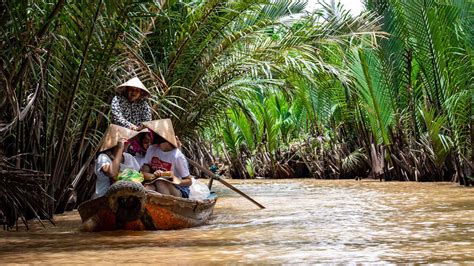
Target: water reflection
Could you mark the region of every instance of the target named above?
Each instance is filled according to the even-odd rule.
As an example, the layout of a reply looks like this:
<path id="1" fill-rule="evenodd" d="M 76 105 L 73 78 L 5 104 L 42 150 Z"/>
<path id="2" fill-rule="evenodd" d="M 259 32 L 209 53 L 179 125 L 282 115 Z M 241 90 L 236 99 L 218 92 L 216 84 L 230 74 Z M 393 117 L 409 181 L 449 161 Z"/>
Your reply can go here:
<path id="1" fill-rule="evenodd" d="M 448 183 L 416 183 L 297 180 L 256 180 L 249 182 L 232 181 L 238 188 L 246 192 L 268 208 L 263 210 L 216 183 L 215 189 L 221 196 L 216 206 L 213 216 L 208 225 L 197 228 L 176 231 L 83 233 L 78 231 L 80 221 L 76 212 L 57 217 L 58 226 L 43 228 L 37 225 L 32 232 L 0 232 L 0 261 L 19 263 L 94 263 L 98 261 L 109 263 L 131 263 L 135 262 L 176 263 L 230 262 L 251 263 L 308 263 L 312 262 L 331 263 L 358 262 L 412 262 L 427 263 L 474 262 L 474 211 L 473 190 Z"/>

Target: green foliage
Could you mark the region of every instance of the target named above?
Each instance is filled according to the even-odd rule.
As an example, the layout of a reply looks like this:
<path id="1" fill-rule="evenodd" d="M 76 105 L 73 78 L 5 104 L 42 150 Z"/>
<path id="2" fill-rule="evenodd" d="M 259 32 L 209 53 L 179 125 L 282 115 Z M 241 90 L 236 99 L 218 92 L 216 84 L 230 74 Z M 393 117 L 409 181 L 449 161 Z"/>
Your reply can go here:
<path id="1" fill-rule="evenodd" d="M 246 169 L 250 177 L 253 178 L 255 177 L 255 167 L 251 159 L 247 159 L 246 162 Z"/>
<path id="2" fill-rule="evenodd" d="M 261 93 L 265 89 L 260 87 L 256 93 L 246 92 L 243 96 L 250 95 L 250 100 L 238 104 L 253 119 L 246 124 L 254 126 L 253 132 L 257 135 L 264 131 L 262 148 L 257 144 L 254 149 L 244 153 L 268 152 L 273 161 L 284 159 L 275 155 L 298 139 L 298 135 L 326 136 L 336 142 L 347 141 L 356 147 L 373 143 L 383 145 L 371 160 L 388 161 L 382 164 L 387 169 L 400 166 L 390 161 L 392 156 L 408 163 L 407 158 L 413 156 L 409 150 L 418 150 L 420 145 L 437 167 L 437 172 L 448 163 L 445 159 L 456 158 L 452 163 L 462 165 L 465 158 L 472 158 L 471 128 L 472 98 L 472 29 L 472 16 L 468 15 L 473 5 L 468 1 L 445 2 L 441 1 L 367 1 L 367 8 L 373 11 L 354 18 L 344 11 L 334 9 L 329 5 L 323 5 L 322 13 L 315 13 L 310 19 L 304 18 L 292 24 L 287 34 L 292 34 L 291 40 L 285 38 L 285 31 L 276 31 L 282 43 L 299 44 L 297 49 L 287 50 L 284 59 L 277 69 L 261 73 L 265 78 L 274 77 L 285 80 L 284 85 L 276 86 L 267 93 Z M 362 156 L 368 149 L 358 149 L 343 152 L 342 168 L 348 170 L 362 164 L 368 154 Z M 391 35 L 377 33 L 378 15 L 383 17 L 382 29 Z M 338 149 L 338 145 L 325 143 L 325 149 Z M 413 168 L 420 167 L 421 162 L 412 157 Z M 457 168 L 458 175 L 463 176 L 461 168 Z M 324 13 L 324 19 L 315 19 Z M 407 169 L 397 168 L 398 173 Z M 274 90 L 281 89 L 283 95 Z"/>
<path id="3" fill-rule="evenodd" d="M 472 11 L 473 5 L 472 1 L 403 1 L 394 0 L 390 1 L 371 1 L 371 7 L 384 16 L 384 29 L 393 35 L 382 43 L 380 55 L 384 67 L 383 74 L 391 78 L 391 90 L 397 104 L 398 112 L 410 114 L 409 118 L 403 126 L 407 135 L 416 136 L 428 134 L 433 147 L 439 146 L 438 137 L 426 123 L 426 119 L 419 119 L 416 109 L 430 110 L 431 118 L 442 119 L 437 120 L 446 131 L 443 136 L 453 140 L 453 152 L 458 165 L 464 164 L 462 158 L 472 158 L 472 145 L 469 131 L 473 125 L 468 121 L 472 110 L 472 100 L 467 100 L 466 95 L 472 95 L 472 79 L 473 75 L 472 54 L 472 16 L 468 15 Z M 442 148 L 434 148 L 440 156 L 436 165 L 440 166 L 446 154 L 440 155 Z M 457 169 L 457 174 L 461 177 L 465 175 L 461 169 Z"/>
<path id="4" fill-rule="evenodd" d="M 385 85 L 384 78 L 379 70 L 381 69 L 381 65 L 376 56 L 371 50 L 367 51 L 360 49 L 354 51 L 351 55 L 350 63 L 349 67 L 354 77 L 356 93 L 357 97 L 356 101 L 366 113 L 366 118 L 370 123 L 373 135 L 378 137 L 376 143 L 381 143 L 388 145 L 390 142 L 388 134 L 388 128 L 391 123 L 393 110 L 391 105 L 389 89 Z"/>
<path id="5" fill-rule="evenodd" d="M 226 121 L 222 132 L 223 134 L 223 139 L 226 145 L 226 147 L 229 152 L 233 158 L 236 158 L 238 155 L 240 143 L 240 141 L 238 137 L 238 129 L 234 124 L 229 121 Z"/>
<path id="6" fill-rule="evenodd" d="M 366 155 L 362 149 L 357 149 L 342 159 L 342 161 L 341 170 L 347 173 L 354 170 L 361 165 L 363 165 L 363 162 L 367 160 L 368 159 Z"/>
<path id="7" fill-rule="evenodd" d="M 449 136 L 444 135 L 442 127 L 446 124 L 446 118 L 442 116 L 435 117 L 435 113 L 434 110 L 427 111 L 425 110 L 421 110 L 422 118 L 423 116 L 427 129 L 426 136 L 428 139 L 425 144 L 428 148 L 429 154 L 431 158 L 435 163 L 438 168 L 442 167 L 444 163 L 446 158 L 450 151 L 452 147 L 452 142 Z"/>
<path id="8" fill-rule="evenodd" d="M 242 175 L 290 173 L 286 164 L 298 154 L 291 150 L 294 144 L 303 146 L 317 138 L 318 147 L 299 157 L 322 159 L 313 165 L 321 177 L 328 172 L 336 174 L 355 169 L 369 158 L 374 168 L 379 161 L 384 161 L 384 176 L 392 169 L 398 174 L 413 175 L 412 169 L 422 168 L 424 164 L 414 157 L 413 149 L 427 151 L 438 169 L 455 169 L 455 176 L 466 177 L 472 158 L 473 32 L 472 1 L 407 1 L 401 0 L 367 1 L 368 12 L 353 16 L 337 7 L 325 4 L 312 14 L 303 14 L 306 1 L 263 0 L 152 1 L 104 0 L 84 1 L 4 1 L 0 3 L 0 111 L 0 130 L 2 162 L 20 172 L 31 171 L 47 179 L 36 187 L 42 200 L 36 206 L 21 205 L 16 213 L 32 210 L 62 211 L 70 187 L 93 187 L 93 179 L 88 170 L 108 122 L 109 102 L 116 85 L 132 76 L 139 76 L 151 91 L 154 117 L 172 117 L 177 132 L 186 141 L 194 141 L 201 132 L 208 132 L 216 147 L 221 147 L 222 140 L 233 162 L 240 164 Z M 2 191 L 0 206 L 20 206 L 11 195 Z M 373 142 L 377 158 L 367 155 Z M 24 198 L 26 191 L 16 191 L 15 197 Z M 423 169 L 425 175 L 429 176 L 431 170 Z M 86 199 L 89 191 L 81 191 Z M 53 201 L 45 200 L 45 192 Z M 26 185 L 35 183 L 28 179 Z"/>
<path id="9" fill-rule="evenodd" d="M 40 213 L 47 209 L 49 214 L 63 211 L 71 187 L 75 188 L 81 180 L 87 181 L 91 175 L 87 170 L 94 157 L 103 131 L 108 124 L 109 96 L 113 94 L 115 85 L 136 73 L 131 73 L 116 80 L 111 73 L 110 67 L 119 59 L 119 55 L 127 45 L 143 37 L 139 22 L 148 16 L 148 12 L 157 6 L 146 2 L 97 0 L 93 1 L 9 1 L 0 3 L 1 20 L 5 21 L 0 37 L 0 84 L 2 97 L 0 123 L 0 136 L 6 163 L 15 167 L 16 171 L 41 173 L 48 178 L 35 189 L 44 192 L 53 200 L 40 200 L 46 194 L 38 194 L 37 204 L 21 208 L 8 197 L 3 197 L 0 205 L 17 206 L 22 210 L 15 211 L 19 215 L 27 210 Z M 22 193 L 20 189 L 16 196 L 27 199 Z M 25 186 L 32 185 L 25 180 Z"/>

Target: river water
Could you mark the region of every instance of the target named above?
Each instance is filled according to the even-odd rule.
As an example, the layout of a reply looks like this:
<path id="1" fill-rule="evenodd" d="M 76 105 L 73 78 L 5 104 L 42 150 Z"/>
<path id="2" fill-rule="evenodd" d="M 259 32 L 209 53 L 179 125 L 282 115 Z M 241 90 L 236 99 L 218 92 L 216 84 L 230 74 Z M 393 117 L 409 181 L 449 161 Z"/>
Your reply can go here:
<path id="1" fill-rule="evenodd" d="M 263 210 L 214 181 L 214 189 L 220 196 L 208 225 L 190 229 L 171 231 L 137 232 L 125 231 L 87 233 L 79 231 L 80 219 L 76 211 L 56 216 L 57 226 L 33 224 L 29 232 L 24 231 L 0 232 L 0 263 L 122 263 L 179 263 L 183 264 L 222 263 L 373 263 L 400 262 L 423 263 L 474 263 L 474 190 L 449 183 L 415 183 L 342 180 L 338 181 L 303 179 L 293 180 L 273 180 L 231 181 L 234 185 L 267 207 Z"/>

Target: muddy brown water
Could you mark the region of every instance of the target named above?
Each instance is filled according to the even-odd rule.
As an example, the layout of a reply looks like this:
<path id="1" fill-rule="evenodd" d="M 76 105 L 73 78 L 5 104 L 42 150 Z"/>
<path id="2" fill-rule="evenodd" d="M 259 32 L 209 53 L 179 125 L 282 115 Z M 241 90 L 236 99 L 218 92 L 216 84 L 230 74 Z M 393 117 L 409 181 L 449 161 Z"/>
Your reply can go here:
<path id="1" fill-rule="evenodd" d="M 178 263 L 182 264 L 221 263 L 364 263 L 383 262 L 446 263 L 474 263 L 474 190 L 449 183 L 413 183 L 362 181 L 295 180 L 280 180 L 231 181 L 235 186 L 244 191 L 268 208 L 262 210 L 216 182 L 214 189 L 220 196 L 211 219 L 207 225 L 186 230 L 142 232 L 121 231 L 94 233 L 87 233 L 79 231 L 80 219 L 76 211 L 54 217 L 58 226 L 32 224 L 32 231 L 0 231 L 0 263 L 40 263 L 44 264 L 69 263 Z"/>

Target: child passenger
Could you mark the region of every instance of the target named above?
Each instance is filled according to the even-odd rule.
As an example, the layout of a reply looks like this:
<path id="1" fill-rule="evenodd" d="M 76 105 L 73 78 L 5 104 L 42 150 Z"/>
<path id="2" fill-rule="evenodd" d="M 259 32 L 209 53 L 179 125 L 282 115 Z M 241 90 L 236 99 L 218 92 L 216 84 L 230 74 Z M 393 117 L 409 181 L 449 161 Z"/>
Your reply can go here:
<path id="1" fill-rule="evenodd" d="M 117 94 L 113 99 L 111 104 L 112 114 L 112 124 L 114 124 L 134 130 L 138 131 L 142 129 L 142 122 L 149 121 L 152 119 L 151 107 L 149 106 L 148 99 L 151 95 L 147 88 L 143 84 L 137 76 L 120 85 L 116 89 Z"/>
<path id="2" fill-rule="evenodd" d="M 178 142 L 170 119 L 162 119 L 143 123 L 143 125 L 156 134 L 153 138 L 155 143 L 148 148 L 145 157 L 145 163 L 142 168 L 142 172 L 144 176 L 145 181 L 152 181 L 144 185 L 148 189 L 154 190 L 162 194 L 172 195 L 178 197 L 189 198 L 189 188 L 192 184 L 192 180 L 189 171 L 187 161 L 184 155 L 178 148 Z M 160 177 L 165 177 L 168 181 L 161 179 L 154 180 Z"/>
<path id="3" fill-rule="evenodd" d="M 140 171 L 140 167 L 134 157 L 124 151 L 128 145 L 127 140 L 134 137 L 134 136 L 139 133 L 126 128 L 111 124 L 108 129 L 104 137 L 103 144 L 99 150 L 99 154 L 96 160 L 95 167 L 95 174 L 97 175 L 95 192 L 92 198 L 97 198 L 105 195 L 108 189 L 116 180 L 119 173 L 127 169 L 131 169 L 136 171 Z"/>
<path id="4" fill-rule="evenodd" d="M 135 149 L 134 147 L 135 155 L 136 156 L 134 156 L 138 163 L 141 168 L 145 162 L 145 158 L 146 152 L 151 144 L 152 144 L 152 132 L 147 131 L 142 133 L 141 133 L 136 137 L 137 141 L 136 142 L 132 142 L 131 144 L 135 144 Z M 145 129 L 141 131 L 144 131 L 148 129 Z"/>

